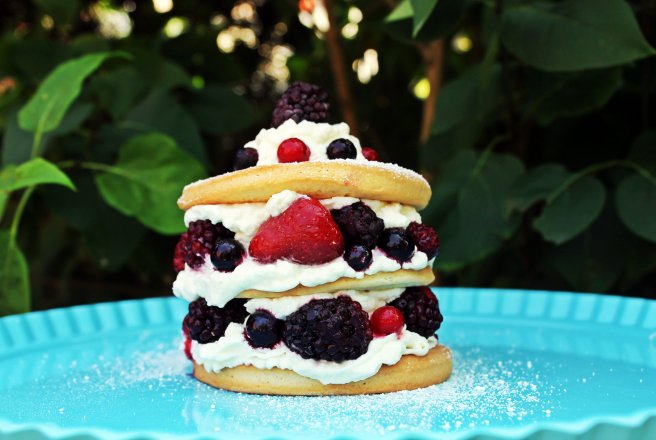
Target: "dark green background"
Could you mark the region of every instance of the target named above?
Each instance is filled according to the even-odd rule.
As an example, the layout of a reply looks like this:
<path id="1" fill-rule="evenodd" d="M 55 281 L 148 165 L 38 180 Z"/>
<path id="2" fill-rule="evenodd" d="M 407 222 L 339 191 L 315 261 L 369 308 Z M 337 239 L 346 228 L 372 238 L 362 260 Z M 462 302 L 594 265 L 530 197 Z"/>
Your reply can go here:
<path id="1" fill-rule="evenodd" d="M 328 2 L 336 27 L 346 25 L 348 8 L 356 5 L 364 14 L 355 39 L 340 39 L 361 142 L 377 149 L 383 158 L 423 172 L 433 184 L 433 199 L 423 218 L 440 232 L 443 244 L 436 263 L 441 284 L 588 291 L 656 297 L 656 67 L 656 1 L 592 0 L 537 1 L 525 0 L 435 0 L 345 1 Z M 230 17 L 235 2 L 175 0 L 172 11 L 157 14 L 150 1 L 4 0 L 0 4 L 0 118 L 1 142 L 0 201 L 7 201 L 0 224 L 0 314 L 75 304 L 169 294 L 174 275 L 170 260 L 183 219 L 172 203 L 184 182 L 229 170 L 233 152 L 270 124 L 270 113 L 283 83 L 263 71 L 268 48 L 283 44 L 294 50 L 286 65 L 292 79 L 320 83 L 334 98 L 336 91 L 325 40 L 299 22 L 297 1 L 258 1 L 254 22 Z M 426 74 L 425 51 L 443 38 L 445 55 L 439 67 L 443 80 L 428 141 L 419 141 L 424 103 L 413 95 L 413 85 Z M 238 44 L 232 53 L 222 53 L 216 46 L 217 34 L 231 25 L 255 30 L 257 47 Z M 102 36 L 97 8 L 128 14 L 133 28 L 126 38 Z M 349 66 L 369 48 L 378 51 L 379 73 L 363 85 Z M 79 83 L 82 88 L 54 98 L 43 79 L 70 60 L 69 75 L 51 74 L 54 91 Z M 186 19 L 186 31 L 170 39 L 161 31 L 172 16 Z M 472 50 L 462 53 L 451 48 L 455 36 L 471 38 Z M 342 121 L 342 110 L 333 98 L 332 121 Z M 105 53 L 97 59 L 84 54 Z M 210 22 L 219 13 L 224 20 Z"/>

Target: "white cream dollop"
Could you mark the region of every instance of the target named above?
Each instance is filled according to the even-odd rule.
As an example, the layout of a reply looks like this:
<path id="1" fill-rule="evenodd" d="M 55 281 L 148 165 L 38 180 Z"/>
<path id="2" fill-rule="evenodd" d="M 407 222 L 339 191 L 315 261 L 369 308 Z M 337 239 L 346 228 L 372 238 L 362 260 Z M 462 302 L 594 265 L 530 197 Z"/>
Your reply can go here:
<path id="1" fill-rule="evenodd" d="M 270 349 L 251 347 L 245 339 L 243 324 L 231 323 L 227 328 L 224 336 L 214 343 L 201 344 L 193 340 L 191 350 L 194 360 L 204 366 L 209 372 L 218 372 L 223 369 L 243 365 L 251 365 L 260 369 L 278 368 L 291 370 L 303 376 L 318 380 L 323 384 L 342 384 L 362 380 L 372 376 L 378 372 L 382 365 L 394 365 L 406 354 L 422 356 L 438 343 L 435 337 L 425 338 L 404 328 L 400 335 L 392 334 L 374 339 L 370 342 L 367 352 L 358 358 L 339 363 L 320 360 L 305 359 L 293 352 L 282 342 Z"/>
<path id="2" fill-rule="evenodd" d="M 323 123 L 317 123 L 305 120 L 298 123 L 290 119 L 286 121 L 277 128 L 262 129 L 254 139 L 243 146 L 247 148 L 255 148 L 258 152 L 258 160 L 257 165 L 279 164 L 277 153 L 280 143 L 289 138 L 297 138 L 301 140 L 307 145 L 311 152 L 309 160 L 314 161 L 328 160 L 326 151 L 329 144 L 335 139 L 344 138 L 349 140 L 354 144 L 357 153 L 354 161 L 367 162 L 363 155 L 359 140 L 350 134 L 350 129 L 346 123 L 333 124 Z"/>

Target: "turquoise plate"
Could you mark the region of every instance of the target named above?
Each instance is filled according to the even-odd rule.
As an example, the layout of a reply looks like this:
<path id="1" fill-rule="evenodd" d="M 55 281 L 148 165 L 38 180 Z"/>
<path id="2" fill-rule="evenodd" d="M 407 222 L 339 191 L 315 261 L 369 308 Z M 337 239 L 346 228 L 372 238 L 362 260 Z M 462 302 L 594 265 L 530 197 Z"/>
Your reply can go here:
<path id="1" fill-rule="evenodd" d="M 0 319 L 0 435 L 9 438 L 157 438 L 168 437 L 240 439 L 275 438 L 304 439 L 355 438 L 500 439 L 656 439 L 656 301 L 611 296 L 535 291 L 441 288 L 438 293 L 446 320 L 439 333 L 441 341 L 454 350 L 454 373 L 448 382 L 424 389 L 376 396 L 334 397 L 276 397 L 238 394 L 213 389 L 190 378 L 190 365 L 180 350 L 180 326 L 187 304 L 174 298 L 119 302 L 25 314 Z"/>

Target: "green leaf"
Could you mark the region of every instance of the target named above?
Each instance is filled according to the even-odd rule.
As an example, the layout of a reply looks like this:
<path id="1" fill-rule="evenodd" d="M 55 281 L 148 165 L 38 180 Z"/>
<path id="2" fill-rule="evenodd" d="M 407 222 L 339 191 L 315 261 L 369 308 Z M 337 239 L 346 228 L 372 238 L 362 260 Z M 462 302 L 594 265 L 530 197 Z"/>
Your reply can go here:
<path id="1" fill-rule="evenodd" d="M 517 179 L 510 192 L 510 209 L 509 213 L 516 209 L 520 211 L 525 211 L 536 202 L 547 199 L 549 195 L 565 181 L 571 174 L 562 165 L 549 163 L 541 165 L 531 170 Z"/>
<path id="2" fill-rule="evenodd" d="M 82 82 L 92 73 L 108 58 L 121 55 L 121 53 L 113 52 L 106 52 L 86 55 L 76 59 L 68 61 L 54 69 L 41 84 L 34 95 L 20 111 L 18 116 L 19 126 L 25 131 L 45 133 L 52 131 L 59 126 L 69 107 L 81 92 Z"/>
<path id="3" fill-rule="evenodd" d="M 635 234 L 649 241 L 656 242 L 656 182 L 653 181 L 640 174 L 632 174 L 623 180 L 618 187 L 616 192 L 615 199 L 616 206 L 619 216 L 625 225 Z"/>
<path id="4" fill-rule="evenodd" d="M 96 75 L 90 80 L 89 88 L 92 94 L 98 97 L 99 106 L 109 112 L 116 121 L 123 118 L 130 108 L 134 105 L 137 100 L 145 95 L 147 85 L 142 77 L 134 66 L 123 66 L 105 73 Z"/>
<path id="5" fill-rule="evenodd" d="M 9 165 L 0 170 L 0 191 L 10 192 L 19 189 L 42 184 L 57 184 L 75 190 L 75 187 L 67 175 L 60 170 L 57 166 L 41 158 L 36 158 L 17 166 Z"/>
<path id="6" fill-rule="evenodd" d="M 629 152 L 628 157 L 631 160 L 649 169 L 654 173 L 656 173 L 656 130 L 651 130 L 641 133 L 634 141 Z"/>
<path id="7" fill-rule="evenodd" d="M 257 114 L 252 104 L 245 98 L 233 92 L 230 88 L 219 85 L 209 85 L 196 93 L 194 98 L 188 105 L 189 110 L 201 129 L 209 134 L 222 135 L 238 131 L 250 126 L 256 121 Z"/>
<path id="8" fill-rule="evenodd" d="M 575 237 L 586 229 L 598 216 L 603 208 L 606 194 L 603 184 L 597 178 L 586 176 L 578 179 L 561 191 L 558 189 L 552 194 L 540 216 L 533 223 L 535 229 L 539 231 L 546 240 L 559 244 L 563 243 Z"/>
<path id="9" fill-rule="evenodd" d="M 413 37 L 416 37 L 428 19 L 438 3 L 438 0 L 409 0 L 412 6 L 413 12 Z"/>
<path id="10" fill-rule="evenodd" d="M 484 122 L 499 109 L 502 103 L 501 66 L 495 63 L 489 66 L 482 64 L 476 65 L 460 76 L 445 85 L 438 96 L 435 119 L 432 128 L 432 134 L 440 134 L 452 129 L 462 122 L 469 124 L 473 121 Z"/>
<path id="11" fill-rule="evenodd" d="M 505 10 L 502 17 L 502 41 L 507 49 L 524 62 L 541 70 L 554 71 L 570 71 L 599 68 L 625 64 L 652 55 L 656 53 L 643 36 L 630 6 L 623 0 L 566 0 L 561 2 L 551 3 L 534 2 Z"/>
<path id="12" fill-rule="evenodd" d="M 144 100 L 128 112 L 123 128 L 133 128 L 151 131 L 158 131 L 168 135 L 174 139 L 179 147 L 186 151 L 204 164 L 208 161 L 204 145 L 196 123 L 188 111 L 165 91 L 158 89 L 149 94 Z"/>
<path id="13" fill-rule="evenodd" d="M 545 125 L 560 117 L 570 117 L 582 115 L 603 107 L 622 85 L 622 68 L 605 69 L 570 73 L 551 73 L 529 70 L 526 80 L 529 99 L 525 113 L 535 115 L 540 124 Z"/>
<path id="14" fill-rule="evenodd" d="M 29 274 L 28 265 L 22 252 L 15 244 L 10 246 L 9 241 L 9 233 L 6 231 L 0 231 L 0 316 L 9 314 L 24 313 L 30 310 L 30 295 Z"/>
<path id="15" fill-rule="evenodd" d="M 114 168 L 96 177 L 96 182 L 101 194 L 107 203 L 126 215 L 135 217 L 146 226 L 163 234 L 176 234 L 184 230 L 181 212 L 178 208 L 176 202 L 184 185 L 204 177 L 205 173 L 200 163 L 178 148 L 174 140 L 167 136 L 157 133 L 152 133 L 133 137 L 121 147 L 118 160 Z"/>
<path id="16" fill-rule="evenodd" d="M 416 41 L 431 41 L 443 37 L 456 29 L 465 12 L 467 2 L 463 0 L 403 0 L 385 19 L 385 28 L 393 36 L 409 43 Z"/>
<path id="17" fill-rule="evenodd" d="M 515 179 L 523 173 L 523 165 L 512 155 L 489 153 L 477 155 L 471 151 L 462 151 L 443 167 L 443 173 L 434 185 L 434 194 L 430 207 L 423 213 L 424 221 L 436 226 L 441 235 L 450 239 L 443 242 L 436 264 L 440 270 L 455 270 L 467 264 L 485 257 L 498 249 L 515 231 L 519 224 L 519 217 L 509 219 L 504 216 L 504 208 L 510 188 Z"/>

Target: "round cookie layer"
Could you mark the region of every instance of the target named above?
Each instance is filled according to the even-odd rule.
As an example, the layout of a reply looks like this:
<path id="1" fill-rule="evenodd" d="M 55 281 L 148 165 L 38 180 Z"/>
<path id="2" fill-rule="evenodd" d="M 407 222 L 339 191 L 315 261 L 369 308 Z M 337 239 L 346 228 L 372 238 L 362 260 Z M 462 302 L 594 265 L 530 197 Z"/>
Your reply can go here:
<path id="1" fill-rule="evenodd" d="M 294 296 L 309 295 L 317 293 L 330 293 L 345 290 L 358 290 L 362 291 L 369 290 L 389 289 L 422 285 L 429 285 L 436 279 L 431 267 L 427 267 L 420 270 L 409 270 L 403 269 L 392 272 L 381 272 L 370 275 L 365 275 L 363 279 L 350 278 L 344 277 L 332 282 L 322 284 L 310 287 L 300 285 L 292 289 L 281 292 L 270 292 L 251 289 L 243 291 L 236 298 L 276 298 L 284 296 Z"/>
<path id="2" fill-rule="evenodd" d="M 224 369 L 217 373 L 210 373 L 201 365 L 194 363 L 194 376 L 199 380 L 214 387 L 237 392 L 276 395 L 337 395 L 374 394 L 421 388 L 443 382 L 450 376 L 452 369 L 452 358 L 451 351 L 443 345 L 437 345 L 424 356 L 406 355 L 395 365 L 383 365 L 375 375 L 366 379 L 352 383 L 323 385 L 319 381 L 302 376 L 292 371 L 277 368 L 267 369 L 258 369 L 252 366 L 240 366 Z"/>
<path id="3" fill-rule="evenodd" d="M 295 191 L 319 199 L 335 197 L 351 197 L 401 203 L 421 209 L 427 205 L 431 195 L 430 185 L 419 174 L 396 165 L 376 162 L 358 162 L 346 160 L 325 161 L 277 164 L 258 166 L 217 176 L 187 185 L 178 201 L 178 206 L 185 211 L 194 205 L 266 202 L 273 195 L 286 190 Z"/>

